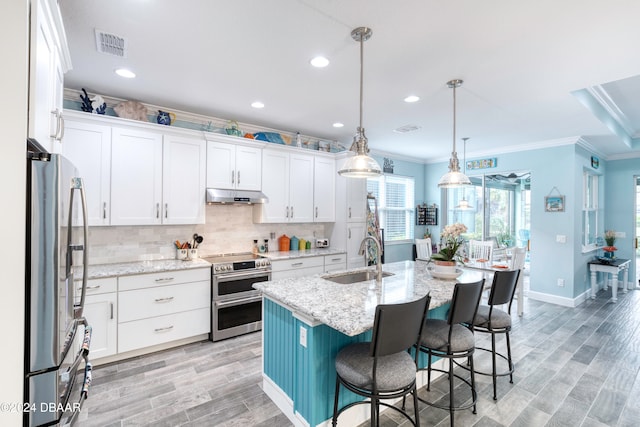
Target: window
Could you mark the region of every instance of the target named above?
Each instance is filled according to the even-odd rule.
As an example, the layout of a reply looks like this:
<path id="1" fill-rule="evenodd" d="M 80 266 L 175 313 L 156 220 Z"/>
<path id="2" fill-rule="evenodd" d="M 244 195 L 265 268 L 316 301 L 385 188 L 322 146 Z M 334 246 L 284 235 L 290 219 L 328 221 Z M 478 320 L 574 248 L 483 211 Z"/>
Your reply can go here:
<path id="1" fill-rule="evenodd" d="M 384 229 L 384 235 L 385 241 L 393 241 L 412 240 L 414 233 L 414 178 L 389 175 L 383 175 L 377 178 L 367 179 L 367 191 L 375 196 L 378 208 L 380 227 Z M 369 200 L 370 208 L 374 210 L 373 200 Z"/>
<path id="2" fill-rule="evenodd" d="M 583 217 L 582 238 L 583 252 L 592 250 L 598 246 L 597 242 L 598 234 L 598 192 L 599 176 L 591 173 L 585 170 L 583 177 Z"/>
<path id="3" fill-rule="evenodd" d="M 517 173 L 513 172 L 508 174 L 491 174 L 470 177 L 473 186 L 468 187 L 448 188 L 442 190 L 442 201 L 445 214 L 443 221 L 444 225 L 460 222 L 467 226 L 468 232 L 463 236 L 467 239 L 484 240 L 495 238 L 501 246 L 527 246 L 529 239 L 530 217 L 530 198 L 531 174 L 527 171 Z"/>

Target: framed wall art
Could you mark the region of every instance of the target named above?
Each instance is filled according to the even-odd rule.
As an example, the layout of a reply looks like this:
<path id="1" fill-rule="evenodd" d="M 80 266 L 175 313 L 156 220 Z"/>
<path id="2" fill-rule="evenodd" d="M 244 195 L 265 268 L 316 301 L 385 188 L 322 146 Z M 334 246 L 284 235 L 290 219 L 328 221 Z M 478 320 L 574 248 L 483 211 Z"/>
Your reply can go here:
<path id="1" fill-rule="evenodd" d="M 565 212 L 565 196 L 561 195 L 557 195 L 553 196 L 549 195 L 550 196 L 545 196 L 545 212 Z"/>

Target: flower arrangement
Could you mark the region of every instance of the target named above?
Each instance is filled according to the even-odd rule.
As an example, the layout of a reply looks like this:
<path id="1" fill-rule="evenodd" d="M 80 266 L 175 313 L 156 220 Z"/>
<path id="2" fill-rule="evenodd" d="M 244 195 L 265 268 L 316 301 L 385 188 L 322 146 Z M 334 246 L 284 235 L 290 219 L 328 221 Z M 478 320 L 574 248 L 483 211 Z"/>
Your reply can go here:
<path id="1" fill-rule="evenodd" d="M 441 248 L 439 252 L 432 255 L 431 260 L 436 261 L 463 262 L 463 258 L 462 254 L 458 253 L 459 250 L 464 243 L 464 239 L 460 235 L 466 232 L 468 228 L 463 224 L 459 223 L 455 223 L 450 225 L 445 226 L 441 234 Z"/>
<path id="2" fill-rule="evenodd" d="M 604 235 L 604 238 L 607 246 L 603 247 L 604 252 L 614 252 L 618 249 L 613 245 L 615 244 L 616 236 L 616 232 L 613 230 L 607 230 Z"/>

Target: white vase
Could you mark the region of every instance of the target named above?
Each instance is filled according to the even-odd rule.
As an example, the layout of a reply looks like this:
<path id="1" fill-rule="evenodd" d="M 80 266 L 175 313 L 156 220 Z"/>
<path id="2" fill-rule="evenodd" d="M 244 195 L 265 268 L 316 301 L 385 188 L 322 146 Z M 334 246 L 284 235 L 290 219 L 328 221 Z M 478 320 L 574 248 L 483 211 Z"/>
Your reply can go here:
<path id="1" fill-rule="evenodd" d="M 434 271 L 438 273 L 455 274 L 456 270 L 456 263 L 453 261 L 435 261 L 435 266 Z"/>

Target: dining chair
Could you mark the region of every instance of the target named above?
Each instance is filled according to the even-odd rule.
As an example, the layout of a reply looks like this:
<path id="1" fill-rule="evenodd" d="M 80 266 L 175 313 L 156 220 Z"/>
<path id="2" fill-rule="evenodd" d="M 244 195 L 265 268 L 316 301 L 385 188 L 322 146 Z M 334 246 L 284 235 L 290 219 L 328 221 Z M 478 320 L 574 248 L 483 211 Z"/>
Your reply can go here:
<path id="1" fill-rule="evenodd" d="M 427 391 L 430 391 L 432 371 L 444 373 L 449 382 L 449 394 L 448 399 L 438 393 L 437 399 L 433 400 L 424 399 L 418 396 L 418 399 L 428 405 L 449 411 L 451 427 L 454 427 L 454 411 L 466 409 L 473 407 L 473 413 L 476 414 L 476 407 L 477 395 L 475 383 L 473 356 L 475 348 L 475 340 L 472 327 L 478 308 L 485 280 L 471 283 L 455 283 L 447 320 L 427 318 L 424 323 L 423 333 L 419 342 L 415 356 L 417 365 L 421 353 L 427 353 L 427 367 L 418 370 L 427 370 Z M 464 358 L 469 367 L 470 379 L 461 376 L 454 372 L 455 359 Z M 471 399 L 454 398 L 454 391 L 459 394 L 463 392 L 462 386 L 456 387 L 453 382 L 456 378 L 470 387 Z M 432 367 L 433 357 L 449 359 L 448 370 Z"/>
<path id="2" fill-rule="evenodd" d="M 485 262 L 492 262 L 493 245 L 493 241 L 488 241 L 470 240 L 468 245 L 469 251 L 468 256 L 470 260 L 474 261 L 481 260 L 485 260 Z"/>
<path id="3" fill-rule="evenodd" d="M 418 300 L 406 303 L 379 305 L 376 308 L 371 341 L 350 344 L 342 348 L 335 358 L 336 379 L 332 425 L 336 427 L 339 414 L 357 404 L 371 404 L 370 426 L 378 426 L 380 405 L 396 410 L 416 426 L 420 426 L 416 384 L 416 364 L 409 350 L 419 345 L 425 318 L 429 307 L 430 296 L 426 295 Z M 414 420 L 404 410 L 404 403 L 401 409 L 380 399 L 395 399 L 409 395 L 413 394 Z M 340 385 L 348 390 L 370 400 L 358 400 L 338 409 Z"/>
<path id="4" fill-rule="evenodd" d="M 415 239 L 416 249 L 416 260 L 422 260 L 426 261 L 430 260 L 432 253 L 432 245 L 431 238 L 427 238 L 423 239 Z"/>
<path id="5" fill-rule="evenodd" d="M 474 373 L 491 376 L 493 381 L 493 399 L 497 401 L 497 377 L 509 375 L 511 384 L 513 381 L 514 365 L 512 359 L 509 333 L 511 329 L 512 322 L 510 314 L 517 283 L 520 275 L 520 270 L 509 270 L 507 271 L 498 271 L 494 273 L 488 304 L 479 306 L 472 325 L 474 332 L 490 333 L 491 337 L 491 349 L 476 346 L 476 349 L 490 352 L 492 356 L 492 372 L 486 372 L 476 369 Z M 496 351 L 496 334 L 505 334 L 507 355 Z M 497 372 L 497 356 L 507 361 L 508 368 L 501 372 Z M 506 312 L 496 307 L 505 304 L 509 304 Z M 469 368 L 473 372 L 474 368 L 472 364 Z M 458 365 L 464 368 L 466 366 Z"/>

